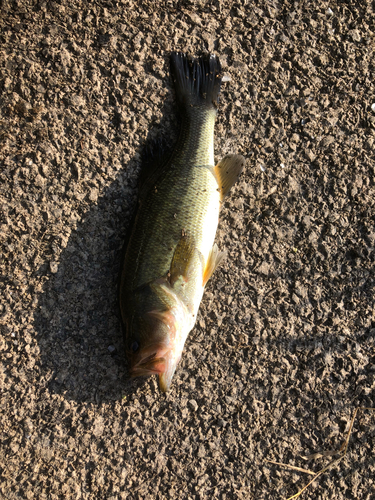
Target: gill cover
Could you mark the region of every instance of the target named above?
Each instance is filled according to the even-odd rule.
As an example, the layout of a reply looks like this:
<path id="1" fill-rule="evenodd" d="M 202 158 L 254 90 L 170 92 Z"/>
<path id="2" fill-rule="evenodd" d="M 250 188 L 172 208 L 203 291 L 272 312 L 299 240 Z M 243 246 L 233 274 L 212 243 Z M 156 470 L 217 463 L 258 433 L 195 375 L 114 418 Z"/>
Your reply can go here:
<path id="1" fill-rule="evenodd" d="M 161 391 L 166 392 L 169 388 L 177 365 L 180 360 L 186 337 L 192 326 L 188 309 L 175 293 L 169 282 L 160 283 L 160 281 L 153 283 L 152 288 L 158 297 L 163 297 L 164 304 L 169 304 L 169 308 L 157 308 L 147 312 L 138 317 L 134 315 L 129 325 L 128 337 L 130 341 L 128 352 L 128 357 L 130 361 L 130 373 L 132 377 L 145 376 L 155 374 L 159 375 L 159 384 Z M 135 353 L 131 348 L 134 342 L 138 347 Z"/>

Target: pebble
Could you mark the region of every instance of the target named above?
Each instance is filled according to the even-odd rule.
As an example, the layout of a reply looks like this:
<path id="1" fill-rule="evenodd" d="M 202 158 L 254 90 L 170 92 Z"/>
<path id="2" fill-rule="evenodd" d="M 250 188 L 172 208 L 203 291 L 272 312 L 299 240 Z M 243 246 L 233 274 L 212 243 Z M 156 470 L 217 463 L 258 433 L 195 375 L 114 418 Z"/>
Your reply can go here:
<path id="1" fill-rule="evenodd" d="M 198 406 L 197 402 L 193 399 L 191 399 L 190 401 L 189 399 L 189 403 L 190 407 L 194 410 L 192 411 L 197 411 L 198 407 Z"/>
<path id="2" fill-rule="evenodd" d="M 58 270 L 58 263 L 53 261 L 51 261 L 50 264 L 50 269 L 51 273 L 56 274 Z"/>

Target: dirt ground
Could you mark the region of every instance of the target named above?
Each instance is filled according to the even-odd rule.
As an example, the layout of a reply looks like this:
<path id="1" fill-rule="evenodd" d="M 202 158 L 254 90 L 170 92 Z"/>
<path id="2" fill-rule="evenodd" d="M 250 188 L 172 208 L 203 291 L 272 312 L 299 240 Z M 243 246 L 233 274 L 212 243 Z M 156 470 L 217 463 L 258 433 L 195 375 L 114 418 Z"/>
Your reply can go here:
<path id="1" fill-rule="evenodd" d="M 329 459 L 304 460 L 301 456 L 341 447 L 355 408 L 374 406 L 375 386 L 375 188 L 374 184 L 375 96 L 375 3 L 368 1 L 192 1 L 63 1 L 1 1 L 0 32 L 0 88 L 1 310 L 0 499 L 283 499 L 297 492 L 312 476 L 265 462 L 272 460 L 318 471 Z M 215 51 L 232 82 L 223 84 L 216 129 L 215 158 L 231 152 L 246 156 L 246 169 L 223 209 L 217 239 L 218 247 L 228 249 L 228 259 L 207 286 L 196 326 L 189 337 L 169 394 L 159 393 L 156 378 L 129 380 L 124 356 L 116 293 L 122 246 L 136 202 L 138 177 L 143 149 L 158 135 L 173 144 L 176 121 L 168 64 L 169 52 L 175 49 L 194 54 Z M 303 499 L 375 499 L 375 414 L 363 411 L 355 422 L 346 458 L 308 487 Z"/>

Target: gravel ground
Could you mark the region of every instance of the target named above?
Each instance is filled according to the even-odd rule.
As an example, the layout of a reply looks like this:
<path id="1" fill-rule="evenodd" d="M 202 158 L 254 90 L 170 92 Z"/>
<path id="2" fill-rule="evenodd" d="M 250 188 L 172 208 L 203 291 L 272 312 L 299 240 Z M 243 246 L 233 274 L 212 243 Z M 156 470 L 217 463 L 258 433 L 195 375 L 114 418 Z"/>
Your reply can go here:
<path id="1" fill-rule="evenodd" d="M 312 477 L 265 462 L 272 460 L 318 471 L 330 459 L 302 460 L 301 455 L 340 448 L 355 408 L 374 406 L 375 313 L 374 304 L 375 219 L 374 156 L 375 122 L 375 5 L 369 1 L 182 1 L 65 1 L 1 1 L 0 30 L 0 162 L 1 312 L 0 497 L 6 499 L 283 499 L 296 492 Z M 217 239 L 218 247 L 228 249 L 228 259 L 207 286 L 196 326 L 189 337 L 169 394 L 159 394 L 156 378 L 129 380 L 123 348 L 116 293 L 123 243 L 136 202 L 138 175 L 143 151 L 157 136 L 172 144 L 176 122 L 168 64 L 170 50 L 217 53 L 231 82 L 223 85 L 216 129 L 215 159 L 236 152 L 246 157 L 246 168 L 223 209 Z M 305 491 L 303 499 L 371 499 L 375 496 L 374 413 L 364 411 L 357 417 L 346 457 Z"/>

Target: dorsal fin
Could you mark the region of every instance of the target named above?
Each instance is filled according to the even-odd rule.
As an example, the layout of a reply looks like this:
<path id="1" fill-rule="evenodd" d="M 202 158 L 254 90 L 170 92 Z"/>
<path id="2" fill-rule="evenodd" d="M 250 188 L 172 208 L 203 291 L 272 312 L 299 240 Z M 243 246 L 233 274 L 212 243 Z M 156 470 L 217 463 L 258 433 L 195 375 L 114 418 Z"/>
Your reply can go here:
<path id="1" fill-rule="evenodd" d="M 240 155 L 230 154 L 224 157 L 214 168 L 214 173 L 216 178 L 219 185 L 219 189 L 221 193 L 221 199 L 223 199 L 229 192 L 231 188 L 236 182 L 244 167 L 246 161 L 244 157 Z"/>

